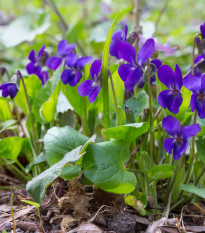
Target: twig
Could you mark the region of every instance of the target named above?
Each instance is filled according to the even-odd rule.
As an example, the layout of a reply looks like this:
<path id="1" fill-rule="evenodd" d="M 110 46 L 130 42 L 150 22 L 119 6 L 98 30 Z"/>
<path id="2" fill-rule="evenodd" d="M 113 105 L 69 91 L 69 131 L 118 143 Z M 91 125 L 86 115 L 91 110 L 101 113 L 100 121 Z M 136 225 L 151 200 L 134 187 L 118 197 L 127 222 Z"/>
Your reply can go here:
<path id="1" fill-rule="evenodd" d="M 58 9 L 54 1 L 52 0 L 50 0 L 48 1 L 50 5 L 54 11 L 55 13 L 58 17 L 60 21 L 60 25 L 61 25 L 63 30 L 66 31 L 68 30 L 68 26 L 66 22 Z"/>
<path id="2" fill-rule="evenodd" d="M 204 58 L 202 59 L 195 64 L 194 65 L 193 67 L 195 68 L 203 62 L 204 62 Z M 192 72 L 191 68 L 184 76 L 185 77 Z"/>
<path id="3" fill-rule="evenodd" d="M 139 150 L 142 143 L 146 136 L 146 134 L 143 134 L 139 143 L 136 147 L 131 153 L 129 160 L 124 164 L 124 166 L 126 169 L 128 165 L 133 158 L 137 151 Z"/>
<path id="4" fill-rule="evenodd" d="M 168 4 L 172 1 L 170 0 L 166 0 L 165 4 L 164 5 L 160 11 L 156 20 L 155 25 L 155 35 L 157 30 L 158 29 L 159 23 L 162 17 L 168 6 Z"/>
<path id="5" fill-rule="evenodd" d="M 124 166 L 126 169 L 128 165 L 133 158 L 136 153 L 139 149 L 141 145 L 143 142 L 143 141 L 148 133 L 150 132 L 148 130 L 148 132 L 143 135 L 142 135 L 141 139 L 139 143 L 136 147 L 131 153 L 129 160 L 124 164 Z M 157 111 L 154 116 L 154 121 L 156 119 L 161 111 L 161 106 Z"/>

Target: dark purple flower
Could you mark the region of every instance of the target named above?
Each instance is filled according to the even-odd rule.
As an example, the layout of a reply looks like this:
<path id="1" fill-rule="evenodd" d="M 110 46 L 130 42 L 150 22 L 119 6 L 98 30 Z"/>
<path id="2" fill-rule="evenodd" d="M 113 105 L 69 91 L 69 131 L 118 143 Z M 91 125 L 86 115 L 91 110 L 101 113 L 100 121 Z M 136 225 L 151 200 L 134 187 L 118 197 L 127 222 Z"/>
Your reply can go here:
<path id="1" fill-rule="evenodd" d="M 179 160 L 182 154 L 185 153 L 186 150 L 188 145 L 188 141 L 187 139 L 196 135 L 201 130 L 198 124 L 194 124 L 187 126 L 183 126 L 182 124 L 179 128 L 179 121 L 173 117 L 172 116 L 168 116 L 162 120 L 162 127 L 166 130 L 168 134 L 169 134 L 174 138 L 169 138 L 165 139 L 164 143 L 164 147 L 166 151 L 170 154 L 173 152 L 173 157 L 175 160 Z"/>
<path id="2" fill-rule="evenodd" d="M 19 89 L 20 85 L 20 77 L 19 73 L 21 72 L 17 71 L 13 76 L 11 79 L 11 81 L 7 83 L 5 83 L 1 85 L 0 86 L 0 90 L 2 90 L 2 96 L 6 98 L 6 97 L 10 96 L 11 99 L 13 99 L 16 95 Z"/>
<path id="3" fill-rule="evenodd" d="M 168 108 L 169 110 L 175 114 L 177 114 L 179 112 L 179 108 L 181 105 L 183 100 L 182 95 L 180 91 L 182 86 L 182 75 L 180 67 L 177 64 L 175 67 L 175 73 L 170 66 L 166 65 L 162 65 L 159 69 L 158 72 L 158 76 L 159 80 L 169 89 L 161 92 L 160 93 L 158 97 L 158 101 L 160 105 L 164 108 Z"/>
<path id="4" fill-rule="evenodd" d="M 101 68 L 102 70 L 102 60 L 95 60 L 92 64 L 90 69 L 90 73 L 92 80 L 86 80 L 79 85 L 78 90 L 78 91 L 81 96 L 88 96 L 90 104 L 91 103 L 93 103 L 95 101 L 100 90 L 101 89 L 102 75 Z"/>
<path id="5" fill-rule="evenodd" d="M 111 41 L 112 40 L 111 44 L 110 45 L 109 51 L 111 56 L 115 56 L 117 59 L 121 59 L 120 58 L 118 54 L 117 46 L 118 42 L 122 41 L 126 41 L 127 39 L 128 26 L 125 23 L 124 28 L 124 33 L 123 30 L 119 30 L 113 33 L 112 37 Z"/>
<path id="6" fill-rule="evenodd" d="M 156 79 L 156 73 L 155 66 L 158 71 L 159 67 L 163 64 L 162 63 L 160 59 L 153 59 L 150 63 L 151 73 L 150 82 L 152 85 L 154 81 L 155 83 Z M 138 86 L 139 88 L 143 88 L 144 84 L 146 83 L 144 82 L 148 80 L 145 79 L 144 81 L 144 77 L 141 77 L 139 81 Z"/>
<path id="7" fill-rule="evenodd" d="M 55 56 L 49 57 L 46 62 L 47 67 L 53 70 L 56 70 L 61 64 L 64 57 L 72 53 L 75 47 L 75 44 L 74 43 L 70 44 L 67 44 L 67 40 L 61 40 L 58 45 L 58 51 L 59 57 Z"/>
<path id="8" fill-rule="evenodd" d="M 70 86 L 74 86 L 79 82 L 82 77 L 83 73 L 83 70 L 84 66 L 92 61 L 92 57 L 85 57 L 77 58 L 77 54 L 70 54 L 70 55 L 65 57 L 65 64 L 70 68 L 64 70 L 61 75 L 61 79 L 64 85 L 65 84 L 69 84 Z"/>
<path id="9" fill-rule="evenodd" d="M 121 64 L 118 70 L 119 75 L 124 82 L 126 90 L 132 91 L 137 82 L 138 82 L 143 75 L 143 71 L 142 67 L 149 58 L 153 55 L 154 51 L 154 47 L 155 47 L 153 39 L 148 39 L 137 54 L 137 63 L 136 60 L 136 51 L 134 47 L 127 42 L 123 41 L 118 42 L 117 47 L 119 57 L 122 58 L 130 64 Z"/>
<path id="10" fill-rule="evenodd" d="M 200 25 L 200 29 L 202 37 L 205 39 L 205 23 L 204 23 Z"/>
<path id="11" fill-rule="evenodd" d="M 32 50 L 30 53 L 28 59 L 29 57 L 30 62 L 31 63 L 27 64 L 26 69 L 29 75 L 30 74 L 34 74 L 38 76 L 42 83 L 43 86 L 47 81 L 49 79 L 49 75 L 47 71 L 44 71 L 42 70 L 46 63 L 46 61 L 48 58 L 48 54 L 45 50 L 45 45 L 43 45 L 36 56 L 35 50 Z"/>
<path id="12" fill-rule="evenodd" d="M 194 76 L 190 74 L 183 79 L 183 85 L 189 90 L 193 92 L 192 96 L 191 97 L 191 104 L 190 102 L 192 113 L 195 109 L 196 107 L 198 114 L 201 119 L 204 119 L 205 117 L 205 75 L 204 73 L 201 77 L 195 76 Z"/>
<path id="13" fill-rule="evenodd" d="M 201 63 L 195 67 L 194 70 L 194 76 L 196 76 L 201 77 L 201 76 L 205 71 L 205 66 L 204 55 L 199 55 L 195 58 L 194 63 L 195 64 L 199 62 Z M 191 73 L 192 67 L 193 66 L 191 66 L 188 71 L 190 73 Z"/>

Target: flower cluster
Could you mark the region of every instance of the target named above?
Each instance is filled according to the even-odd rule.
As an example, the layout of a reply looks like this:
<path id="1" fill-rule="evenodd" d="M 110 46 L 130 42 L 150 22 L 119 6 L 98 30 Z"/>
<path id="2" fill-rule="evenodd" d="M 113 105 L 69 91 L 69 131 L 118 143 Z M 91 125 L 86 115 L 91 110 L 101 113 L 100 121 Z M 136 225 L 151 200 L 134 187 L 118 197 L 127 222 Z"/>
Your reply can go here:
<path id="1" fill-rule="evenodd" d="M 45 45 L 43 45 L 37 54 L 37 56 L 35 50 L 32 50 L 29 55 L 28 58 L 30 61 L 30 62 L 31 63 L 27 64 L 26 69 L 29 75 L 30 74 L 36 74 L 34 75 L 38 76 L 42 83 L 43 86 L 47 81 L 49 79 L 49 75 L 47 71 L 43 70 L 43 68 L 45 65 L 48 58 L 48 54 L 45 50 Z"/>

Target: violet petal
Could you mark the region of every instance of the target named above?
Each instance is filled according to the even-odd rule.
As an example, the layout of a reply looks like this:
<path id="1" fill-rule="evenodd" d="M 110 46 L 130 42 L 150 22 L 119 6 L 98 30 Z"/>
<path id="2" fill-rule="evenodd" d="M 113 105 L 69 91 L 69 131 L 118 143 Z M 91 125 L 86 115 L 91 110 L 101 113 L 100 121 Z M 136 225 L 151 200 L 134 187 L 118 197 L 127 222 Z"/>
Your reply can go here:
<path id="1" fill-rule="evenodd" d="M 90 70 L 90 74 L 93 79 L 94 81 L 95 79 L 98 75 L 98 74 L 100 71 L 102 67 L 102 60 L 95 60 L 92 64 Z"/>
<path id="2" fill-rule="evenodd" d="M 182 154 L 185 153 L 188 146 L 188 141 L 185 139 L 180 142 L 182 143 L 178 143 L 177 140 L 173 145 L 173 157 L 175 160 L 179 160 Z"/>
<path id="3" fill-rule="evenodd" d="M 78 93 L 82 96 L 88 96 L 90 93 L 92 89 L 92 86 L 94 82 L 91 80 L 85 80 L 85 81 L 81 83 L 78 87 Z"/>
<path id="4" fill-rule="evenodd" d="M 119 43 L 118 41 L 117 48 L 117 54 L 120 56 L 118 57 L 123 59 L 134 66 L 136 66 L 135 58 L 136 56 L 136 51 L 134 47 L 130 44 L 129 43 L 124 41 L 120 41 Z"/>
<path id="5" fill-rule="evenodd" d="M 175 74 L 171 67 L 167 65 L 162 65 L 158 70 L 158 77 L 161 82 L 170 89 L 171 89 L 174 84 L 175 84 L 174 82 L 175 78 Z"/>
<path id="6" fill-rule="evenodd" d="M 178 135 L 179 131 L 179 124 L 178 120 L 173 117 L 169 115 L 170 116 L 165 117 L 162 121 L 162 126 L 167 132 L 169 134 L 174 137 Z"/>
<path id="7" fill-rule="evenodd" d="M 126 81 L 127 76 L 132 72 L 133 68 L 133 66 L 129 64 L 122 64 L 118 69 L 118 73 L 122 80 L 125 81 Z"/>
<path id="8" fill-rule="evenodd" d="M 138 67 L 132 71 L 127 77 L 125 83 L 125 88 L 128 90 L 132 90 L 141 77 L 142 77 L 143 73 L 142 69 L 139 67 Z"/>
<path id="9" fill-rule="evenodd" d="M 193 124 L 191 125 L 182 127 L 180 131 L 181 138 L 182 137 L 184 138 L 182 139 L 187 139 L 196 135 L 200 132 L 201 128 L 200 128 L 199 124 Z"/>
<path id="10" fill-rule="evenodd" d="M 168 138 L 164 140 L 164 147 L 166 151 L 170 154 L 172 153 L 173 145 L 175 139 L 173 138 Z"/>
<path id="11" fill-rule="evenodd" d="M 54 57 L 49 57 L 46 61 L 46 63 L 47 67 L 53 70 L 56 70 L 60 65 L 62 61 L 62 58 L 57 57 L 53 56 Z"/>
<path id="12" fill-rule="evenodd" d="M 140 67 L 141 66 L 153 55 L 155 48 L 155 43 L 153 39 L 151 38 L 147 40 L 144 44 L 139 51 L 137 55 L 137 63 Z"/>

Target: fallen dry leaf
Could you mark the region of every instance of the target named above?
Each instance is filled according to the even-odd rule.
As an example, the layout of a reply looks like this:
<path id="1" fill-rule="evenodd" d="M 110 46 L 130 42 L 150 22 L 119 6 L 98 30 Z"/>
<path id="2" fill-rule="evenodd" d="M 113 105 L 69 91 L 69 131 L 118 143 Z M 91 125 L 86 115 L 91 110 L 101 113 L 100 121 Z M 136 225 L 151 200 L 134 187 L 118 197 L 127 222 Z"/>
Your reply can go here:
<path id="1" fill-rule="evenodd" d="M 85 223 L 81 225 L 80 226 L 72 230 L 67 232 L 68 233 L 103 233 L 103 232 L 100 228 L 95 225 L 91 223 Z"/>

